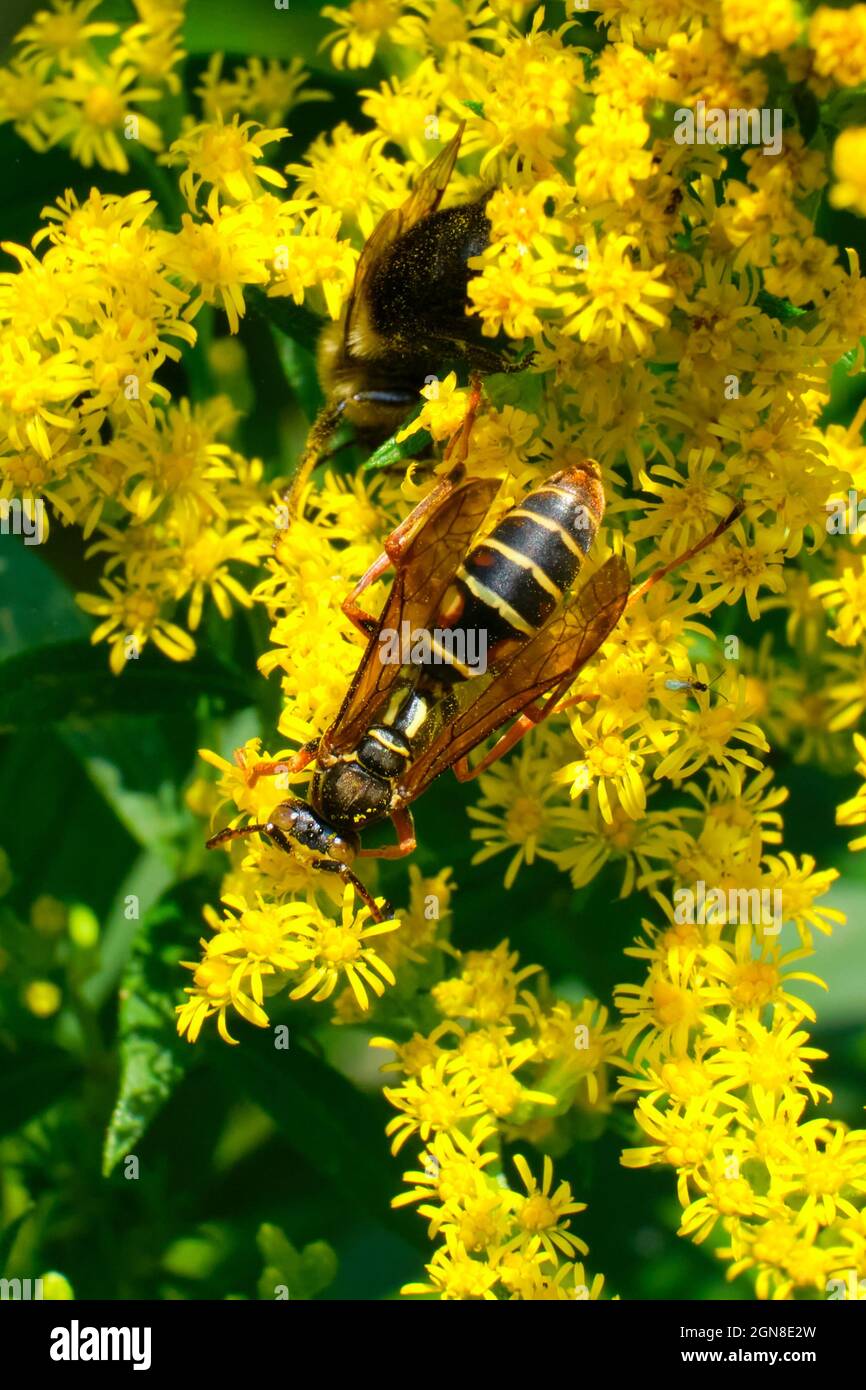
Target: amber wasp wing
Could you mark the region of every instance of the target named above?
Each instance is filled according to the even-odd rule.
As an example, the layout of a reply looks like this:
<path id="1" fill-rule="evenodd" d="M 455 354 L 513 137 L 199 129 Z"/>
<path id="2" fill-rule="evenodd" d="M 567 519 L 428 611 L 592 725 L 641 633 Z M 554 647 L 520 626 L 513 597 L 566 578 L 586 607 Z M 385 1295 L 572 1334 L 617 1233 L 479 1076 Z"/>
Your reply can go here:
<path id="1" fill-rule="evenodd" d="M 333 725 L 326 734 L 329 751 L 336 753 L 354 748 L 386 701 L 398 678 L 406 680 L 405 669 L 394 662 L 382 662 L 379 636 L 384 630 L 401 631 L 401 624 L 407 621 L 410 630 L 427 628 L 500 487 L 497 479 L 472 479 L 460 485 L 424 520 L 402 554 L 388 597 Z"/>
<path id="2" fill-rule="evenodd" d="M 365 243 L 357 264 L 345 321 L 345 341 L 351 345 L 363 334 L 363 318 L 367 311 L 366 293 L 371 275 L 387 249 L 419 221 L 437 210 L 453 171 L 465 127 L 465 121 L 461 121 L 455 134 L 434 160 L 421 172 L 411 193 L 401 206 L 384 214 Z"/>
<path id="3" fill-rule="evenodd" d="M 615 628 L 627 603 L 631 582 L 628 568 L 622 556 L 612 556 L 577 592 L 573 600 L 551 618 L 523 648 L 497 668 L 458 687 L 454 695 L 460 706 L 457 714 L 446 722 L 425 750 L 411 764 L 400 787 L 403 805 L 414 801 L 435 778 L 475 748 L 502 725 L 525 710 L 545 693 L 567 687 Z"/>

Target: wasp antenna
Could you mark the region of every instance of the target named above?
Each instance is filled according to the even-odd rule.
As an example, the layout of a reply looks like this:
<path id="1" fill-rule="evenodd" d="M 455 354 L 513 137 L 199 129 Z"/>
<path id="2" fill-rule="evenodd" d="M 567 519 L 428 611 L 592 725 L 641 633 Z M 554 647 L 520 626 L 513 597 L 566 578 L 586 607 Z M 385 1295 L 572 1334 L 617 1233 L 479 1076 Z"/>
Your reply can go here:
<path id="1" fill-rule="evenodd" d="M 630 593 L 628 600 L 629 606 L 645 595 L 653 586 L 670 573 L 692 559 L 717 540 L 736 522 L 745 509 L 745 501 L 739 498 L 727 516 L 717 523 L 713 530 L 671 561 L 657 569 L 644 581 Z"/>
<path id="2" fill-rule="evenodd" d="M 227 827 L 208 839 L 206 843 L 206 848 L 213 849 L 233 839 L 244 837 L 256 832 L 267 833 L 268 827 L 263 824 L 252 824 L 245 827 L 233 828 Z"/>

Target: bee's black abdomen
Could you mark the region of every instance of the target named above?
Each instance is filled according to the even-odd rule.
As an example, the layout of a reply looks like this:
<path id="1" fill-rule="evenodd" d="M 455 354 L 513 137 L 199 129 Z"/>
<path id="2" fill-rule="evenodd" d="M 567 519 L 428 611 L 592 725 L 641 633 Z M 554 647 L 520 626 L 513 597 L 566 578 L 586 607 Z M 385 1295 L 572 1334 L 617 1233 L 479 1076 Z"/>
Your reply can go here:
<path id="1" fill-rule="evenodd" d="M 410 340 L 418 333 L 425 338 L 431 335 L 449 337 L 455 332 L 464 340 L 480 334 L 480 322 L 466 316 L 467 288 L 471 273 L 467 263 L 470 258 L 479 255 L 489 243 L 490 225 L 485 212 L 488 195 L 474 203 L 438 211 L 424 218 L 399 238 L 371 277 L 369 292 L 371 319 L 375 330 L 383 336 Z"/>

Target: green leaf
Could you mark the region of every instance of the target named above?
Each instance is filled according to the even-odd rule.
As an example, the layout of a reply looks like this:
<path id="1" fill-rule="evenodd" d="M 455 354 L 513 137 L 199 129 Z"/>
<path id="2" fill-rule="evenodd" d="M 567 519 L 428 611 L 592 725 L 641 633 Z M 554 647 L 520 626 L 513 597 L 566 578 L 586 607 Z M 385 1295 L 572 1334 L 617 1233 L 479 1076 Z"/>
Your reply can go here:
<path id="1" fill-rule="evenodd" d="M 184 27 L 184 44 L 190 54 L 209 54 L 219 50 L 238 55 L 263 55 L 285 59 L 299 56 L 307 66 L 321 65 L 331 71 L 330 56 L 319 56 L 318 52 L 322 39 L 334 32 L 334 24 L 320 17 L 318 4 L 305 3 L 301 0 L 289 0 L 285 8 L 277 9 L 272 0 L 266 5 L 238 5 L 237 0 L 189 0 Z"/>
<path id="2" fill-rule="evenodd" d="M 119 1022 L 121 1074 L 118 1096 L 104 1140 L 103 1172 L 107 1177 L 141 1137 L 196 1058 L 194 1048 L 177 1034 L 175 1009 L 185 973 L 179 967 L 181 960 L 195 954 L 202 908 L 212 888 L 211 880 L 201 876 L 176 887 L 145 917 L 121 980 Z"/>
<path id="3" fill-rule="evenodd" d="M 283 1285 L 287 1288 L 291 1299 L 309 1300 L 331 1284 L 336 1277 L 338 1265 L 337 1257 L 331 1246 L 324 1241 L 311 1242 L 300 1254 L 278 1226 L 266 1223 L 260 1227 L 257 1236 L 257 1244 L 266 1263 L 258 1282 L 257 1291 L 260 1299 L 269 1300 L 274 1298 L 278 1288 Z"/>
<path id="4" fill-rule="evenodd" d="M 30 1205 L 21 1212 L 11 1221 L 5 1227 L 0 1234 L 0 1273 L 5 1274 L 7 1270 L 9 1259 L 19 1233 L 23 1226 L 36 1211 L 35 1205 Z"/>
<path id="5" fill-rule="evenodd" d="M 289 297 L 271 297 L 257 287 L 247 287 L 245 291 L 245 301 L 251 314 L 267 320 L 290 338 L 309 350 L 314 352 L 322 327 L 322 319 L 303 305 L 298 305 Z"/>
<path id="6" fill-rule="evenodd" d="M 784 323 L 802 318 L 808 311 L 793 305 L 790 301 L 774 296 L 762 289 L 758 293 L 756 300 L 758 307 L 770 317 L 774 318 Z"/>
<path id="7" fill-rule="evenodd" d="M 293 1028 L 290 1049 L 276 1050 L 271 1032 L 249 1029 L 244 1032 L 241 1047 L 222 1049 L 216 1057 L 238 1091 L 257 1102 L 272 1118 L 298 1153 L 340 1190 L 348 1204 L 364 1208 L 379 1222 L 400 1187 L 398 1169 L 389 1159 L 384 1127 L 391 1114 L 380 1097 L 368 1097 L 297 1042 Z M 396 1229 L 416 1247 L 429 1251 L 422 1224 L 413 1213 L 396 1211 L 388 1217 L 389 1228 Z"/>
<path id="8" fill-rule="evenodd" d="M 415 456 L 431 444 L 431 436 L 425 430 L 419 430 L 399 443 L 394 435 L 378 447 L 364 465 L 364 471 L 372 471 L 393 466 L 408 458 Z M 415 418 L 418 411 L 410 418 Z"/>
<path id="9" fill-rule="evenodd" d="M 109 670 L 106 647 L 71 641 L 31 649 L 0 662 L 0 730 L 50 724 L 73 717 L 92 717 L 103 714 L 169 713 L 195 701 L 202 692 L 217 697 L 233 710 L 255 701 L 255 687 L 249 678 L 202 656 L 186 663 L 173 663 L 155 653 L 146 653 L 137 661 L 130 661 L 119 678 Z"/>
<path id="10" fill-rule="evenodd" d="M 313 355 L 295 339 L 282 332 L 276 325 L 272 324 L 271 329 L 278 359 L 286 380 L 300 403 L 308 420 L 313 420 L 323 401 L 322 391 L 319 384 Z"/>
<path id="11" fill-rule="evenodd" d="M 55 1047 L 36 1047 L 29 1042 L 25 1053 L 16 1053 L 4 1048 L 0 1053 L 0 1137 L 15 1132 L 66 1094 L 81 1070 L 74 1059 L 63 1050 Z"/>

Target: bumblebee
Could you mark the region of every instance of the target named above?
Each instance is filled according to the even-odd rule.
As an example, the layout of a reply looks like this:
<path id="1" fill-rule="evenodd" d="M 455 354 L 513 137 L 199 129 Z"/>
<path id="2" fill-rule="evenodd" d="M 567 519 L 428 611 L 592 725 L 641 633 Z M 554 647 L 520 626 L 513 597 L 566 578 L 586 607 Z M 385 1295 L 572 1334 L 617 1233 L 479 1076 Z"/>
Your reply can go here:
<path id="1" fill-rule="evenodd" d="M 352 289 L 339 319 L 323 328 L 317 350 L 317 371 L 327 401 L 310 431 L 294 490 L 295 494 L 318 460 L 327 441 L 342 419 L 350 423 L 364 446 L 375 447 L 397 430 L 419 398 L 420 389 L 450 361 L 465 363 L 473 374 L 520 370 L 526 363 L 517 362 L 482 338 L 480 321 L 466 314 L 470 259 L 479 255 L 489 244 L 490 224 L 485 210 L 493 188 L 471 203 L 445 209 L 439 207 L 454 168 L 466 122 L 461 122 L 453 138 L 422 172 L 406 202 L 384 214 L 365 244 L 357 265 Z"/>

